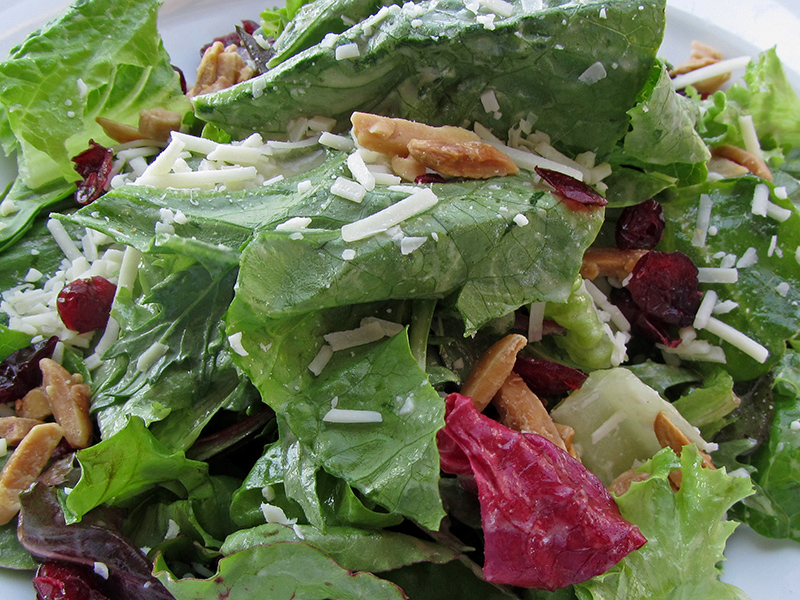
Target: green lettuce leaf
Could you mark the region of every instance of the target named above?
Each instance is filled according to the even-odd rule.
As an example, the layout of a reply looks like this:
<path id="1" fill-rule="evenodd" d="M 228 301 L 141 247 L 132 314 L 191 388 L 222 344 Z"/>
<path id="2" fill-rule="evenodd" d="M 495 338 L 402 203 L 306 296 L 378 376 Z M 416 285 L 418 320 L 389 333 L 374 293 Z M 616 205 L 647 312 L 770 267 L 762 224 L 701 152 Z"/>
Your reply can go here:
<path id="1" fill-rule="evenodd" d="M 698 267 L 719 267 L 721 252 L 741 257 L 751 247 L 757 251 L 757 264 L 738 269 L 738 282 L 731 284 L 701 284 L 701 290 L 714 289 L 720 300 L 734 300 L 739 306 L 727 314 L 716 315 L 719 319 L 750 337 L 767 348 L 771 354 L 763 365 L 726 342 L 722 343 L 727 360 L 724 367 L 736 381 L 753 379 L 765 373 L 780 360 L 785 351 L 787 340 L 796 338 L 800 330 L 797 315 L 797 306 L 800 301 L 800 279 L 795 252 L 800 243 L 800 216 L 789 201 L 781 201 L 773 196 L 772 201 L 793 211 L 792 216 L 782 223 L 771 218 L 752 215 L 751 209 L 755 187 L 760 181 L 750 176 L 681 189 L 663 205 L 667 223 L 665 233 L 659 249 L 666 251 L 678 250 L 688 255 Z M 701 194 L 708 194 L 713 203 L 710 225 L 718 228 L 716 235 L 709 235 L 703 248 L 693 245 L 692 241 L 697 224 L 697 213 Z M 719 344 L 719 338 L 702 331 L 699 335 L 714 344 Z M 777 249 L 768 257 L 768 250 L 772 236 L 777 236 Z M 776 288 L 784 282 L 790 285 L 785 297 Z"/>
<path id="2" fill-rule="evenodd" d="M 208 579 L 178 579 L 168 571 L 163 560 L 157 559 L 155 566 L 157 576 L 177 600 L 203 600 L 214 597 L 225 598 L 229 600 L 251 600 L 254 591 L 270 599 L 315 600 L 322 598 L 334 600 L 360 600 L 367 597 L 373 600 L 403 600 L 404 596 L 399 588 L 368 573 L 353 573 L 342 568 L 320 550 L 302 542 L 282 542 L 273 544 L 256 546 L 224 558 L 220 561 L 217 573 Z"/>
<path id="3" fill-rule="evenodd" d="M 0 101 L 5 108 L 10 128 L 19 142 L 19 173 L 26 186 L 36 189 L 59 177 L 69 182 L 79 179 L 70 158 L 87 148 L 90 138 L 108 146 L 110 141 L 94 118 L 98 116 L 137 126 L 139 110 L 158 107 L 185 112 L 189 106 L 180 89 L 178 76 L 172 68 L 156 28 L 158 0 L 80 0 L 60 17 L 50 22 L 11 51 L 9 59 L 0 64 L 0 76 L 3 80 Z"/>
<path id="4" fill-rule="evenodd" d="M 698 451 L 691 445 L 684 447 L 680 459 L 669 449 L 664 449 L 637 470 L 651 475 L 647 480 L 631 484 L 629 491 L 617 498 L 621 513 L 628 520 L 637 525 L 648 540 L 642 548 L 632 553 L 607 572 L 575 587 L 578 597 L 583 600 L 629 599 L 653 600 L 679 598 L 703 598 L 707 600 L 747 598 L 740 589 L 720 581 L 718 563 L 722 560 L 725 542 L 736 526 L 735 522 L 725 520 L 726 511 L 736 502 L 750 494 L 752 490 L 748 479 L 728 476 L 724 471 L 704 468 Z M 676 468 L 681 468 L 682 478 L 680 490 L 675 492 L 671 489 L 669 474 Z"/>
<path id="5" fill-rule="evenodd" d="M 254 131 L 284 133 L 290 121 L 300 115 L 323 115 L 337 119 L 343 127 L 354 110 L 373 111 L 436 125 L 480 121 L 502 136 L 523 118 L 534 118 L 536 127 L 550 135 L 555 146 L 571 152 L 590 150 L 605 155 L 629 128 L 627 112 L 650 74 L 664 28 L 664 2 L 633 1 L 570 3 L 530 12 L 517 3 L 511 16 L 496 21 L 493 28 L 484 27 L 460 0 L 423 0 L 418 11 L 405 10 L 365 19 L 339 35 L 335 46 L 358 43 L 361 55 L 356 60 L 335 60 L 335 49 L 315 45 L 288 59 L 257 78 L 219 92 L 194 98 L 197 117 L 217 124 L 238 137 Z M 502 110 L 489 118 L 479 98 L 488 90 L 493 90 Z"/>
<path id="6" fill-rule="evenodd" d="M 745 499 L 737 508 L 736 515 L 762 535 L 774 538 L 787 538 L 800 541 L 800 436 L 797 431 L 800 427 L 800 354 L 790 351 L 776 368 L 773 389 L 773 399 L 775 413 L 768 441 L 753 455 L 743 460 L 756 470 L 751 475 L 758 491 L 755 495 Z"/>

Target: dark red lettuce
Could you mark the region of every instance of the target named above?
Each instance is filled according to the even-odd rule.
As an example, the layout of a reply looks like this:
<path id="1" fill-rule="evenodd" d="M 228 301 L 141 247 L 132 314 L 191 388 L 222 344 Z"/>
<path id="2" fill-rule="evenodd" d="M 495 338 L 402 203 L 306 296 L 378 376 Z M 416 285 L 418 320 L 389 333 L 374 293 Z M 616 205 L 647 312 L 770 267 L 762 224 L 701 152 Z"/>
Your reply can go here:
<path id="1" fill-rule="evenodd" d="M 13 402 L 23 397 L 31 390 L 42 384 L 42 375 L 38 362 L 43 358 L 52 358 L 58 338 L 54 336 L 48 339 L 40 341 L 14 352 L 0 363 L 0 403 L 8 403 Z"/>
<path id="2" fill-rule="evenodd" d="M 484 573 L 487 581 L 523 587 L 553 590 L 584 581 L 605 572 L 625 556 L 647 542 L 637 528 L 623 519 L 615 502 L 599 480 L 585 469 L 582 464 L 541 436 L 516 432 L 478 412 L 469 398 L 452 393 L 447 399 L 446 425 L 439 433 L 437 440 L 443 457 L 442 466 L 456 465 L 462 470 L 468 461 L 478 487 L 485 544 Z"/>
<path id="3" fill-rule="evenodd" d="M 581 387 L 588 375 L 580 370 L 547 360 L 518 355 L 513 369 L 526 383 L 533 392 L 542 398 L 564 394 Z"/>

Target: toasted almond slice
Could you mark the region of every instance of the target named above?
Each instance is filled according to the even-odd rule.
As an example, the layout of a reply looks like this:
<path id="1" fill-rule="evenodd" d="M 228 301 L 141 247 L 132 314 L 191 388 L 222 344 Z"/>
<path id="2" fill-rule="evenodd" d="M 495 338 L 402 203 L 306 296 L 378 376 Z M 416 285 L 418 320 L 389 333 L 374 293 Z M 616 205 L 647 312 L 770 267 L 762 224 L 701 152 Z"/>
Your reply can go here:
<path id="1" fill-rule="evenodd" d="M 169 141 L 171 131 L 179 131 L 181 126 L 182 118 L 182 114 L 161 108 L 140 110 L 139 117 L 139 128 L 138 130 L 144 139 L 150 139 L 165 142 Z"/>
<path id="2" fill-rule="evenodd" d="M 578 460 L 580 460 L 580 454 L 575 446 L 574 447 L 573 441 L 575 434 L 575 430 L 569 426 L 554 422 L 555 427 L 565 444 L 567 452 L 572 456 Z"/>
<path id="3" fill-rule="evenodd" d="M 0 418 L 0 438 L 4 438 L 9 446 L 15 446 L 20 443 L 27 433 L 34 427 L 42 423 L 42 421 L 34 419 L 13 416 Z"/>
<path id="4" fill-rule="evenodd" d="M 708 170 L 711 172 L 716 173 L 726 178 L 732 178 L 739 177 L 749 172 L 747 168 L 737 163 L 725 158 L 714 156 L 708 161 Z"/>
<path id="5" fill-rule="evenodd" d="M 95 121 L 101 126 L 106 134 L 118 143 L 125 143 L 138 140 L 145 138 L 136 127 L 118 122 L 102 117 L 96 117 Z"/>
<path id="6" fill-rule="evenodd" d="M 390 155 L 405 157 L 409 154 L 408 145 L 411 140 L 434 140 L 457 143 L 462 142 L 481 142 L 480 138 L 475 133 L 460 127 L 447 126 L 435 127 L 399 118 L 390 118 L 368 113 L 354 112 L 350 119 L 353 125 L 353 134 L 361 146 L 368 149 Z"/>
<path id="7" fill-rule="evenodd" d="M 693 41 L 691 45 L 690 59 L 679 65 L 670 71 L 670 76 L 674 77 L 677 75 L 683 74 L 720 62 L 723 58 L 722 53 L 716 49 L 701 42 Z M 698 92 L 705 95 L 712 94 L 722 86 L 730 77 L 730 73 L 726 73 L 692 84 Z"/>
<path id="8" fill-rule="evenodd" d="M 89 413 L 89 401 L 91 393 L 90 387 L 83 383 L 82 377 L 78 374 L 72 375 L 60 365 L 48 358 L 44 358 L 39 363 L 43 378 L 43 386 L 48 396 L 55 420 L 64 428 L 64 436 L 73 448 L 85 448 L 89 446 L 93 432 L 93 428 Z"/>
<path id="9" fill-rule="evenodd" d="M 30 486 L 43 470 L 63 435 L 63 428 L 56 423 L 43 423 L 35 426 L 23 439 L 11 456 L 0 474 L 0 525 L 8 523 L 17 513 L 20 507 L 19 494 Z"/>
<path id="10" fill-rule="evenodd" d="M 693 443 L 669 418 L 666 413 L 662 411 L 657 416 L 654 422 L 654 431 L 659 443 L 663 447 L 670 447 L 679 457 L 683 447 Z M 703 459 L 703 466 L 712 469 L 716 469 L 709 455 L 700 449 L 699 451 Z"/>
<path id="11" fill-rule="evenodd" d="M 544 437 L 565 451 L 566 446 L 551 417 L 538 397 L 530 389 L 520 376 L 512 372 L 506 379 L 494 397 L 493 402 L 498 411 L 501 423 L 514 430 L 524 432 L 535 433 Z"/>
<path id="12" fill-rule="evenodd" d="M 608 490 L 618 497 L 628 491 L 632 483 L 647 480 L 650 476 L 650 474 L 637 472 L 635 469 L 631 469 L 620 474 L 609 486 Z"/>
<path id="13" fill-rule="evenodd" d="M 515 363 L 517 354 L 527 343 L 527 337 L 517 334 L 509 334 L 490 347 L 472 368 L 461 391 L 463 395 L 470 397 L 478 410 L 482 411 L 489 403 L 496 394 L 511 373 Z"/>
<path id="14" fill-rule="evenodd" d="M 743 149 L 736 146 L 725 144 L 712 149 L 712 156 L 716 157 L 725 158 L 746 168 L 755 175 L 769 181 L 773 181 L 773 176 L 766 163 L 753 154 Z"/>
<path id="15" fill-rule="evenodd" d="M 22 398 L 16 401 L 15 406 L 15 411 L 19 417 L 39 420 L 43 420 L 52 414 L 49 399 L 46 394 L 43 387 L 40 386 L 31 390 Z"/>
<path id="16" fill-rule="evenodd" d="M 441 174 L 474 179 L 480 179 L 517 174 L 519 170 L 515 163 L 503 152 L 490 145 L 483 142 L 455 142 L 436 140 L 413 139 L 408 144 L 408 151 L 419 163 Z"/>
<path id="17" fill-rule="evenodd" d="M 392 169 L 396 175 L 407 181 L 413 182 L 418 177 L 426 172 L 426 167 L 418 162 L 411 156 L 401 157 L 396 155 L 391 157 L 391 165 Z"/>
<path id="18" fill-rule="evenodd" d="M 615 248 L 589 248 L 584 255 L 580 273 L 583 278 L 593 280 L 600 276 L 609 277 L 615 277 L 620 280 L 624 280 L 632 271 L 639 259 L 646 254 L 648 250 L 622 250 Z"/>

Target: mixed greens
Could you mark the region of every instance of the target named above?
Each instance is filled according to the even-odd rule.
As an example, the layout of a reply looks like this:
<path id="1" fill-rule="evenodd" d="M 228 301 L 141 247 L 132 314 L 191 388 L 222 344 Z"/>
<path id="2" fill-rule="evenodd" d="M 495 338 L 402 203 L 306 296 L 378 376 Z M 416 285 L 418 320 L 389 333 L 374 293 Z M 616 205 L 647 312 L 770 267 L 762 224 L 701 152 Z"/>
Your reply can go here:
<path id="1" fill-rule="evenodd" d="M 139 261 L 132 282 L 118 285 L 110 317 L 120 333 L 107 348 L 101 332 L 65 339 L 60 362 L 90 384 L 96 444 L 55 458 L 43 477 L 21 496 L 21 516 L 0 527 L 0 566 L 23 570 L 53 560 L 82 565 L 109 598 L 300 598 L 743 598 L 744 592 L 719 581 L 723 547 L 737 520 L 770 537 L 800 540 L 800 359 L 797 343 L 800 325 L 800 102 L 786 79 L 774 49 L 751 61 L 742 80 L 710 95 L 674 91 L 669 65 L 657 57 L 665 22 L 664 1 L 431 0 L 402 4 L 364 0 L 317 0 L 265 11 L 256 39 L 272 36 L 268 69 L 247 81 L 187 100 L 156 29 L 157 0 L 78 0 L 63 15 L 32 35 L 0 65 L 0 139 L 20 173 L 0 202 L 0 359 L 3 390 L 19 351 L 47 336 L 19 316 L 12 297 L 72 268 L 51 223 L 60 223 L 86 257 L 96 241 Z M 317 143 L 273 147 L 275 162 L 256 185 L 171 190 L 136 184 L 117 185 L 86 207 L 76 204 L 74 158 L 94 141 L 112 147 L 96 116 L 133 125 L 144 108 L 179 111 L 184 131 L 222 145 L 253 136 L 282 141 L 299 123 L 322 116 L 346 139 L 354 110 L 484 132 L 483 139 L 520 152 L 549 147 L 593 177 L 608 206 L 577 206 L 530 168 L 505 177 L 376 187 L 356 203 L 331 193 L 333 181 L 355 177 L 349 151 Z M 736 281 L 700 278 L 698 296 L 720 300 L 702 324 L 696 304 L 688 323 L 660 322 L 642 305 L 630 313 L 615 296 L 629 281 L 584 282 L 587 251 L 614 246 L 615 227 L 624 210 L 652 197 L 664 211 L 665 229 L 656 253 L 681 253 L 704 273 L 735 271 Z M 512 332 L 530 337 L 521 355 L 585 371 L 587 380 L 546 398 L 556 422 L 572 426 L 585 468 L 538 435 L 512 431 L 456 394 L 485 350 Z M 772 181 L 749 173 L 720 177 L 708 166 L 718 147 L 748 145 L 742 122 L 751 117 Z M 346 241 L 342 229 L 420 192 L 436 201 L 387 232 Z M 678 454 L 656 442 L 651 420 L 666 410 L 692 442 Z M 315 366 L 331 335 L 366 328 L 378 335 L 367 342 L 331 350 L 326 363 Z M 609 494 L 604 487 L 632 466 L 641 475 L 624 493 Z M 564 531 L 581 532 L 591 552 L 578 563 Z M 609 297 L 634 328 L 613 327 Z M 771 213 L 756 211 L 753 200 L 766 194 Z M 557 333 L 535 335 L 537 316 Z M 706 450 L 717 469 L 704 468 Z M 671 282 L 668 267 L 656 276 Z"/>

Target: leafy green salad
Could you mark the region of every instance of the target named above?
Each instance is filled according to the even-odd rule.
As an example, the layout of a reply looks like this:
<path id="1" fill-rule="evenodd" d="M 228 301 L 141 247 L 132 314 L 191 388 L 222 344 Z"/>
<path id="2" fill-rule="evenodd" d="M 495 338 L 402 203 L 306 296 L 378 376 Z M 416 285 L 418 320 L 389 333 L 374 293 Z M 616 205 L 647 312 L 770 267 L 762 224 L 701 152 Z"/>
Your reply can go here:
<path id="1" fill-rule="evenodd" d="M 300 0 L 264 14 L 206 50 L 193 88 L 186 92 L 156 29 L 158 0 L 78 0 L 59 17 L 31 35 L 0 64 L 0 142 L 19 173 L 0 200 L 0 502 L 0 567 L 38 570 L 33 581 L 40 598 L 191 599 L 570 599 L 747 598 L 720 578 L 725 542 L 740 521 L 766 537 L 800 540 L 800 105 L 773 48 L 751 59 L 725 58 L 701 44 L 686 69 L 658 57 L 665 26 L 665 0 Z M 142 133 L 152 115 L 177 118 L 162 137 Z M 57 433 L 46 453 L 32 441 L 46 426 Z M 744 76 L 708 90 L 705 83 L 739 68 Z M 71 436 L 89 414 L 88 443 Z"/>

